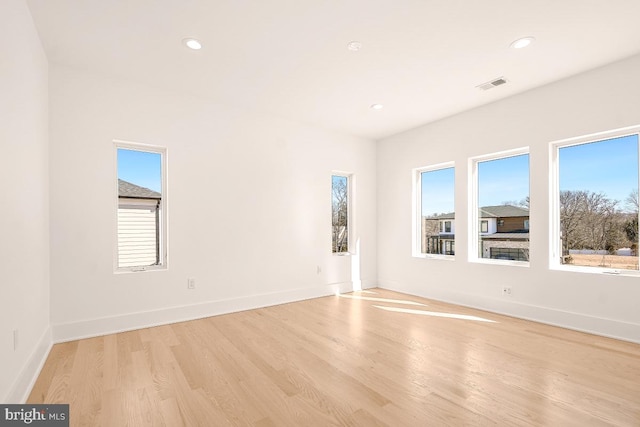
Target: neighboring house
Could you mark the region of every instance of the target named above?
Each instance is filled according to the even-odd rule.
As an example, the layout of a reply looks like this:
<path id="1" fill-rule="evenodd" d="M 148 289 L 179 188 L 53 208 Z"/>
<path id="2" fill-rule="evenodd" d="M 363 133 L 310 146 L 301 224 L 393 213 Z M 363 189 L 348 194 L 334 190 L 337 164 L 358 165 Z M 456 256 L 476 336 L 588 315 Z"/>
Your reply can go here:
<path id="1" fill-rule="evenodd" d="M 501 205 L 499 206 L 488 206 L 479 208 L 479 226 L 481 245 L 479 252 L 480 258 L 507 259 L 528 261 L 529 253 L 529 209 L 510 205 Z M 441 254 L 451 255 L 455 254 L 455 213 L 447 213 L 430 217 L 423 217 L 423 230 L 437 229 L 437 234 L 425 232 L 422 237 L 422 249 L 424 253 Z"/>
<path id="2" fill-rule="evenodd" d="M 126 267 L 149 266 L 159 264 L 160 250 L 159 223 L 160 217 L 159 212 L 161 204 L 161 194 L 152 190 L 118 179 L 119 194 L 118 199 L 118 268 Z"/>
<path id="3" fill-rule="evenodd" d="M 427 231 L 423 232 L 422 241 L 422 253 L 455 255 L 455 213 L 448 213 L 430 217 L 423 217 L 423 230 L 432 230 L 431 232 Z"/>

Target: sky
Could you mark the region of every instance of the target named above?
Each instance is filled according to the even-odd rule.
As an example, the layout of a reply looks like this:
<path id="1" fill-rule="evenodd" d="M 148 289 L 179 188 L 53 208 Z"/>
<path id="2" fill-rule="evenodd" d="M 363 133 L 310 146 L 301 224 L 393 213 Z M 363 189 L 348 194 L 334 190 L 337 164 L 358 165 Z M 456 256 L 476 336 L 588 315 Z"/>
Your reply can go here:
<path id="1" fill-rule="evenodd" d="M 602 192 L 610 199 L 619 201 L 618 207 L 624 210 L 625 200 L 632 191 L 638 189 L 638 138 L 636 134 L 624 137 L 611 139 L 599 142 L 566 147 L 559 149 L 559 158 L 560 172 L 559 176 L 560 190 L 586 190 L 597 193 Z"/>
<path id="2" fill-rule="evenodd" d="M 346 188 L 347 184 L 347 178 L 346 176 L 338 175 L 332 175 L 332 202 L 336 202 L 337 200 L 334 190 L 334 186 L 335 187 L 341 184 L 345 186 Z"/>
<path id="3" fill-rule="evenodd" d="M 525 154 L 488 161 L 478 162 L 478 199 L 479 207 L 501 205 L 507 202 L 514 201 L 518 202 L 529 196 L 529 154 Z"/>
<path id="4" fill-rule="evenodd" d="M 161 193 L 161 153 L 156 153 L 118 148 L 118 178 L 148 189 Z"/>
<path id="5" fill-rule="evenodd" d="M 602 192 L 608 198 L 619 201 L 618 207 L 625 210 L 625 200 L 630 193 L 638 188 L 638 135 L 631 135 L 597 142 L 564 147 L 559 149 L 559 176 L 560 190 L 582 190 L 594 192 Z M 510 201 L 521 201 L 529 195 L 529 154 L 515 156 L 478 163 L 478 201 L 480 206 L 500 205 Z M 454 168 L 448 168 L 422 173 L 422 215 L 454 212 Z"/>
<path id="6" fill-rule="evenodd" d="M 454 191 L 455 187 L 454 174 L 454 167 L 425 172 L 421 173 L 422 191 L 422 216 L 430 216 L 434 214 L 438 214 L 454 212 Z"/>

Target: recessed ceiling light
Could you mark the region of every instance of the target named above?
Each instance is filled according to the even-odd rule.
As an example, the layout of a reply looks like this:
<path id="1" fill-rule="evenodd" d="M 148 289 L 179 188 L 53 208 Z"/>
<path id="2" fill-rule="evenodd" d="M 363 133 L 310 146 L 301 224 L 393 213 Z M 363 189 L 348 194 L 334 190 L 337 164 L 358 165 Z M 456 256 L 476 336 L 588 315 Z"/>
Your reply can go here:
<path id="1" fill-rule="evenodd" d="M 373 104 L 369 107 L 373 110 L 379 110 L 383 109 L 383 105 L 381 104 Z"/>
<path id="2" fill-rule="evenodd" d="M 348 50 L 356 52 L 360 50 L 362 47 L 362 43 L 358 41 L 350 41 L 347 45 Z"/>
<path id="3" fill-rule="evenodd" d="M 186 38 L 182 40 L 183 44 L 189 48 L 194 50 L 198 50 L 202 48 L 202 45 L 200 41 L 196 39 L 190 38 Z"/>
<path id="4" fill-rule="evenodd" d="M 529 37 L 525 37 L 518 39 L 511 43 L 510 47 L 516 49 L 521 49 L 526 47 L 530 45 L 535 39 L 534 37 L 528 36 Z"/>

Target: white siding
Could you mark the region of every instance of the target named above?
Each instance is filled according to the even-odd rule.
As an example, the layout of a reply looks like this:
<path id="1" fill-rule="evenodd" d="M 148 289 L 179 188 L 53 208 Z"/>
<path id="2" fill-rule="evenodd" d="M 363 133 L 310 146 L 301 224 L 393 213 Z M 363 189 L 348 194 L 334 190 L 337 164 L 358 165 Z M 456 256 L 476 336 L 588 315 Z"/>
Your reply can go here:
<path id="1" fill-rule="evenodd" d="M 492 234 L 497 233 L 497 219 L 495 218 L 483 218 L 480 220 L 487 220 L 488 222 L 488 232 L 482 234 Z"/>
<path id="2" fill-rule="evenodd" d="M 156 206 L 141 206 L 137 207 L 129 206 L 121 206 L 118 210 L 118 266 L 121 267 L 147 266 L 156 264 L 157 260 L 157 245 Z"/>

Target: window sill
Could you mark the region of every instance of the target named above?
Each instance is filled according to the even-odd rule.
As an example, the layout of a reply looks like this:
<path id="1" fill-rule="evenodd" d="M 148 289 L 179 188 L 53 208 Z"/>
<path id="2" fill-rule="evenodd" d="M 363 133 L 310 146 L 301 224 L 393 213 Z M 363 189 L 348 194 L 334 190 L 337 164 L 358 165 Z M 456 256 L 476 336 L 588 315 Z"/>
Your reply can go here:
<path id="1" fill-rule="evenodd" d="M 640 270 L 631 270 L 617 269 L 597 267 L 579 266 L 556 264 L 549 267 L 551 270 L 560 271 L 580 273 L 593 274 L 601 274 L 615 276 L 637 277 L 640 276 Z"/>
<path id="2" fill-rule="evenodd" d="M 509 266 L 522 267 L 528 268 L 530 266 L 530 262 L 526 261 L 505 260 L 485 258 L 476 258 L 474 259 L 470 259 L 469 262 L 480 264 L 499 265 Z"/>
<path id="3" fill-rule="evenodd" d="M 164 266 L 148 266 L 144 267 L 135 267 L 121 268 L 117 268 L 114 270 L 114 274 L 119 274 L 140 273 L 151 272 L 166 271 L 168 267 Z"/>
<path id="4" fill-rule="evenodd" d="M 337 253 L 332 253 L 333 256 L 337 256 L 341 257 L 348 256 L 356 255 L 350 252 L 335 252 Z"/>
<path id="5" fill-rule="evenodd" d="M 451 261 L 455 261 L 455 255 L 430 254 L 414 253 L 412 257 L 420 259 L 429 259 L 438 260 Z"/>

